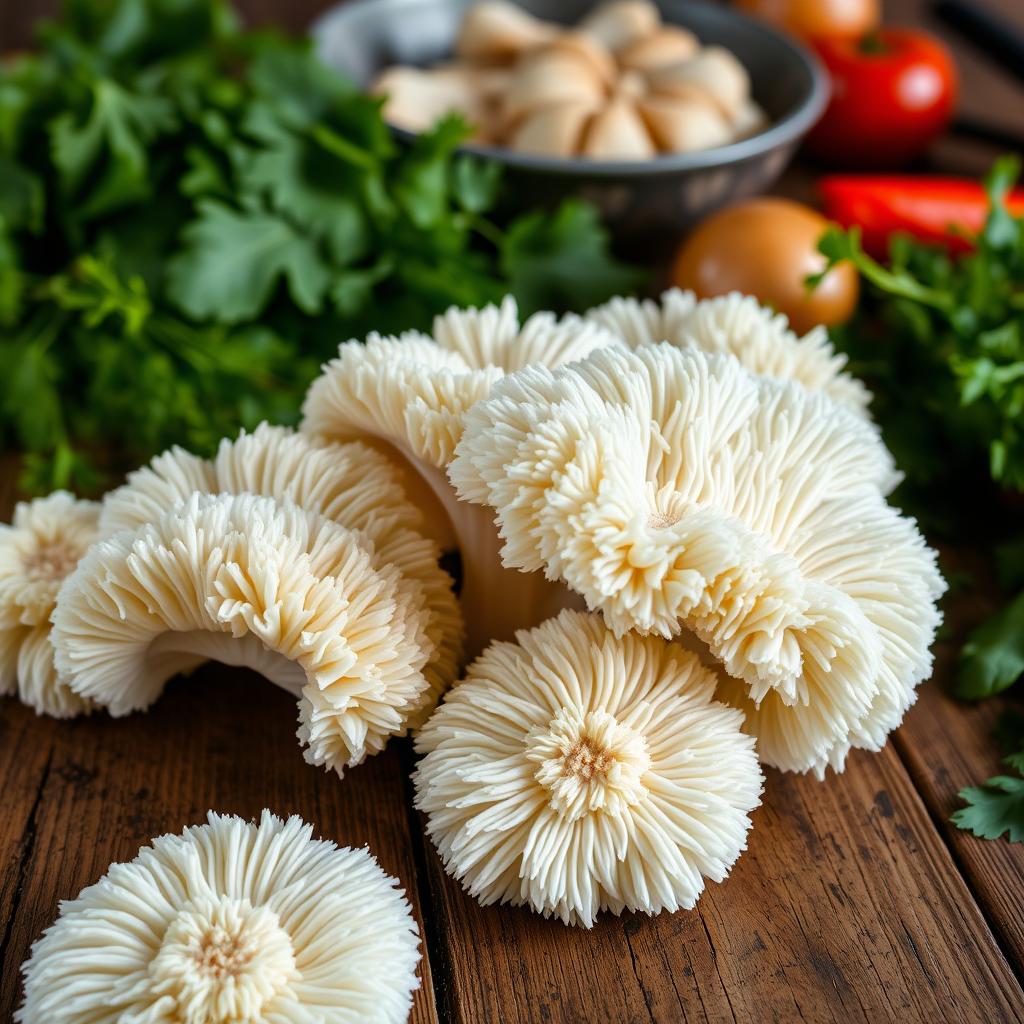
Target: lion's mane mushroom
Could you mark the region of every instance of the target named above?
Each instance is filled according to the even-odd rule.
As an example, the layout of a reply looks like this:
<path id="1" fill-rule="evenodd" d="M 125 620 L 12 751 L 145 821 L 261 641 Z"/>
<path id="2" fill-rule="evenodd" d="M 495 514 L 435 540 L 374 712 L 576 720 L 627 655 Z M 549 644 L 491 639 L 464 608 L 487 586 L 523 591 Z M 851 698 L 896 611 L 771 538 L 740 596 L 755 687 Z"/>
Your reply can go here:
<path id="1" fill-rule="evenodd" d="M 484 0 L 469 7 L 462 20 L 455 48 L 456 55 L 466 60 L 487 65 L 501 65 L 513 61 L 523 53 L 553 39 L 560 32 L 558 27 L 534 17 L 517 5 L 503 0 Z"/>
<path id="2" fill-rule="evenodd" d="M 602 25 L 600 8 L 593 26 L 584 21 L 579 32 L 567 33 L 523 56 L 512 73 L 499 110 L 499 122 L 490 126 L 490 134 L 517 150 L 559 157 L 578 155 L 605 160 L 651 159 L 659 152 L 683 152 L 723 145 L 757 129 L 764 117 L 751 98 L 748 74 L 732 54 L 718 47 L 700 48 L 695 38 L 683 30 L 659 26 L 642 36 L 623 35 L 627 43 L 609 47 L 609 32 L 594 30 Z"/>
<path id="3" fill-rule="evenodd" d="M 643 160 L 664 152 L 686 152 L 725 144 L 760 130 L 767 118 L 751 97 L 749 75 L 736 58 L 719 46 L 701 47 L 699 40 L 685 28 L 662 24 L 658 6 L 645 0 L 614 0 L 595 9 L 574 29 L 544 22 L 505 2 L 487 2 L 471 5 L 465 13 L 456 46 L 456 61 L 431 68 L 391 67 L 377 77 L 372 91 L 386 96 L 385 117 L 394 124 L 410 131 L 426 131 L 444 113 L 459 112 L 472 124 L 473 140 L 552 157 L 582 156 L 608 160 Z"/>
<path id="4" fill-rule="evenodd" d="M 489 128 L 501 93 L 507 86 L 508 74 L 498 69 L 479 69 L 461 66 L 441 66 L 433 68 L 400 67 L 386 69 L 374 81 L 371 92 L 384 98 L 383 115 L 390 123 L 411 132 L 427 132 L 445 115 L 461 115 L 471 127 L 470 141 L 477 143 L 494 142 Z"/>
<path id="5" fill-rule="evenodd" d="M 343 444 L 317 442 L 313 437 L 261 423 L 250 435 L 243 431 L 237 439 L 222 439 L 214 459 L 206 460 L 174 447 L 130 475 L 127 483 L 105 497 L 100 518 L 100 534 L 105 537 L 124 529 L 135 530 L 185 502 L 194 493 L 250 493 L 280 500 L 289 499 L 308 512 L 318 513 L 359 534 L 373 545 L 376 565 L 394 565 L 407 582 L 419 586 L 428 618 L 424 629 L 434 651 L 423 670 L 428 685 L 415 709 L 408 713 L 406 725 L 416 729 L 460 670 L 463 654 L 463 622 L 450 577 L 437 566 L 440 552 L 436 544 L 420 535 L 422 516 L 403 491 L 399 470 L 382 454 L 358 442 Z"/>
<path id="6" fill-rule="evenodd" d="M 0 524 L 0 694 L 17 694 L 20 700 L 42 714 L 67 718 L 89 710 L 89 703 L 71 690 L 58 675 L 54 663 L 54 652 L 50 640 L 50 620 L 59 587 L 98 535 L 97 523 L 100 507 L 97 503 L 78 500 L 68 493 L 58 491 L 46 497 L 16 505 L 12 525 Z"/>
<path id="7" fill-rule="evenodd" d="M 460 497 L 496 509 L 505 564 L 565 581 L 618 632 L 637 630 L 673 638 L 688 633 L 700 640 L 735 682 L 719 692 L 745 709 L 763 760 L 779 768 L 822 773 L 829 764 L 840 770 L 851 744 L 876 749 L 901 718 L 931 665 L 929 647 L 940 617 L 934 604 L 945 586 L 915 525 L 888 507 L 880 491 L 891 481 L 891 460 L 870 423 L 826 397 L 791 383 L 751 376 L 735 359 L 662 343 L 633 350 L 601 349 L 576 364 L 553 370 L 536 365 L 505 378 L 463 418 L 463 436 L 449 471 Z"/>
<path id="8" fill-rule="evenodd" d="M 348 1024 L 355 1021 L 395 1024 L 406 1021 L 418 981 L 416 970 L 420 956 L 418 929 L 404 892 L 366 849 L 338 848 L 333 842 L 312 839 L 312 827 L 294 816 L 285 822 L 264 810 L 259 825 L 209 812 L 208 823 L 156 838 L 130 862 L 113 864 L 104 877 L 61 906 L 59 918 L 35 944 L 24 966 L 25 1001 L 14 1017 L 18 1024 L 113 1024 L 126 1021 L 179 1021 L 185 1024 Z"/>
<path id="9" fill-rule="evenodd" d="M 745 846 L 751 810 L 759 804 L 762 782 L 752 739 L 741 732 L 742 715 L 713 699 L 717 673 L 702 667 L 695 655 L 655 637 L 614 636 L 597 615 L 566 611 L 538 627 L 517 633 L 517 643 L 497 643 L 488 648 L 422 729 L 416 745 L 427 754 L 415 771 L 416 805 L 428 815 L 428 831 L 449 871 L 482 903 L 526 904 L 538 912 L 590 928 L 600 910 L 657 912 L 693 907 L 708 878 L 721 882 Z"/>
<path id="10" fill-rule="evenodd" d="M 709 353 L 733 354 L 747 370 L 756 375 L 794 381 L 813 391 L 821 391 L 854 411 L 865 412 L 872 396 L 863 383 L 845 370 L 846 356 L 835 352 L 824 327 L 818 327 L 801 337 L 789 328 L 787 318 L 760 305 L 755 298 L 737 293 L 698 301 L 693 292 L 673 288 L 663 293 L 659 301 L 616 298 L 587 312 L 585 316 L 621 337 L 632 348 L 665 340 L 678 347 L 693 347 Z"/>
<path id="11" fill-rule="evenodd" d="M 541 622 L 572 600 L 563 587 L 551 585 L 541 577 L 502 571 L 492 514 L 456 500 L 445 471 L 461 435 L 463 415 L 507 373 L 538 362 L 554 366 L 583 357 L 601 346 L 622 344 L 617 337 L 598 325 L 570 315 L 558 321 L 551 313 L 536 314 L 520 325 L 514 300 L 507 297 L 500 306 L 463 310 L 452 309 L 435 320 L 432 338 L 412 331 L 397 338 L 371 335 L 364 344 L 354 340 L 340 345 L 339 356 L 326 365 L 306 397 L 302 430 L 335 441 L 365 440 L 388 449 L 406 469 L 408 477 L 421 480 L 420 506 L 426 508 L 432 495 L 431 532 L 435 535 L 447 534 L 462 556 L 464 609 L 470 653 L 478 653 L 492 639 L 510 638 L 516 628 Z"/>
<path id="12" fill-rule="evenodd" d="M 135 531 L 125 530 L 95 544 L 60 588 L 52 622 L 57 668 L 76 692 L 121 715 L 150 706 L 170 677 L 211 659 L 252 668 L 298 697 L 300 737 L 307 762 L 342 771 L 383 748 L 389 736 L 405 734 L 429 687 L 423 670 L 433 655 L 421 586 L 379 555 L 365 533 L 349 530 L 294 503 L 249 495 L 195 495 L 185 503 Z"/>

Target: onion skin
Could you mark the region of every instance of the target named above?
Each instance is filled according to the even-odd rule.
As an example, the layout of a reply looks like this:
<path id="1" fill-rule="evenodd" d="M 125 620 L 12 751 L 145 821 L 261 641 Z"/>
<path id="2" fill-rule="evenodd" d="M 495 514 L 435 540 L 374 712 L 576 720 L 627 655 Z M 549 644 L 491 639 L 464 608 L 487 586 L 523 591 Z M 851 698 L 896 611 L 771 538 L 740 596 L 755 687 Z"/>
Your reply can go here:
<path id="1" fill-rule="evenodd" d="M 881 0 L 738 0 L 737 7 L 746 13 L 763 19 L 807 41 L 813 41 L 829 38 L 851 38 L 858 37 L 877 28 L 881 21 Z"/>
<path id="2" fill-rule="evenodd" d="M 749 294 L 787 316 L 794 331 L 804 333 L 819 325 L 832 326 L 847 321 L 856 307 L 859 295 L 859 278 L 853 266 L 841 265 L 832 269 L 812 292 L 805 287 L 805 278 L 824 269 L 825 261 L 816 246 L 828 223 L 821 214 L 801 204 L 781 198 L 760 198 L 733 205 L 705 220 L 682 245 L 672 269 L 672 283 L 681 288 L 693 290 L 701 299 L 736 291 Z"/>

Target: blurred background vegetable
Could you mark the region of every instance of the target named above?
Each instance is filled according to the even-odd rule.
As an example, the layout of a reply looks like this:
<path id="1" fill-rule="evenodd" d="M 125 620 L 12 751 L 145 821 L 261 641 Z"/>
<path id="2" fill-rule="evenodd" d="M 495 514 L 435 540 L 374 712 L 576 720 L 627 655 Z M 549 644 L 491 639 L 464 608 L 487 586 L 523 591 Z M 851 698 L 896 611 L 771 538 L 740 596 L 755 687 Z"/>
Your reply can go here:
<path id="1" fill-rule="evenodd" d="M 904 232 L 921 241 L 939 243 L 954 252 L 968 251 L 973 248 L 988 216 L 990 205 L 986 187 L 976 180 L 922 175 L 830 175 L 818 183 L 825 215 L 842 226 L 859 228 L 863 247 L 872 256 L 884 258 L 888 252 L 890 239 L 898 232 Z M 1005 207 L 1015 216 L 1024 215 L 1024 189 L 1016 188 L 1004 195 Z"/>
<path id="2" fill-rule="evenodd" d="M 67 485 L 93 490 L 107 469 L 116 472 L 175 442 L 207 452 L 221 436 L 265 418 L 286 422 L 296 416 L 302 392 L 320 362 L 350 336 L 428 326 L 432 315 L 449 306 L 485 303 L 513 289 L 525 306 L 585 307 L 633 287 L 637 276 L 611 259 L 595 211 L 571 201 L 553 217 L 502 218 L 500 169 L 454 154 L 467 128 L 447 119 L 408 149 L 394 143 L 374 101 L 316 62 L 304 45 L 265 32 L 241 31 L 226 3 L 206 0 L 68 0 L 62 19 L 42 29 L 37 52 L 10 60 L 0 70 L 0 360 L 0 446 L 27 453 L 25 486 L 34 491 Z"/>
<path id="3" fill-rule="evenodd" d="M 816 40 L 816 48 L 832 78 L 832 96 L 825 114 L 807 138 L 807 148 L 818 160 L 850 168 L 863 167 L 892 168 L 902 166 L 924 151 L 932 141 L 946 129 L 952 117 L 958 88 L 956 70 L 947 48 L 933 36 L 919 30 L 884 27 L 856 38 L 840 37 Z"/>
<path id="4" fill-rule="evenodd" d="M 747 13 L 765 20 L 807 41 L 832 38 L 858 38 L 875 29 L 881 21 L 881 0 L 738 0 L 737 6 Z"/>
<path id="5" fill-rule="evenodd" d="M 817 245 L 828 224 L 824 216 L 809 207 L 783 198 L 765 197 L 736 204 L 708 218 L 687 238 L 680 250 L 672 270 L 672 283 L 706 298 L 736 290 L 751 295 L 786 315 L 796 331 L 803 333 L 820 324 L 830 326 L 847 321 L 856 307 L 859 291 L 857 271 L 848 263 L 837 264 L 824 275 L 818 287 L 811 291 L 805 287 L 806 276 L 824 271 L 826 262 Z"/>

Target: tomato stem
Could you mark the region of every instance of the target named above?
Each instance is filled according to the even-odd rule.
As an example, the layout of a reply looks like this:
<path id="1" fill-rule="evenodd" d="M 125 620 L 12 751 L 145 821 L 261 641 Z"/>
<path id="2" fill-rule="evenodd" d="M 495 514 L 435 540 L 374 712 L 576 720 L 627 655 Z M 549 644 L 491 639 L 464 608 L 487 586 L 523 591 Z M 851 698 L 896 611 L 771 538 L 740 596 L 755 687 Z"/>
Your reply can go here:
<path id="1" fill-rule="evenodd" d="M 889 47 L 883 38 L 880 31 L 873 31 L 864 35 L 861 39 L 858 46 L 859 52 L 868 55 L 882 55 L 889 52 Z"/>

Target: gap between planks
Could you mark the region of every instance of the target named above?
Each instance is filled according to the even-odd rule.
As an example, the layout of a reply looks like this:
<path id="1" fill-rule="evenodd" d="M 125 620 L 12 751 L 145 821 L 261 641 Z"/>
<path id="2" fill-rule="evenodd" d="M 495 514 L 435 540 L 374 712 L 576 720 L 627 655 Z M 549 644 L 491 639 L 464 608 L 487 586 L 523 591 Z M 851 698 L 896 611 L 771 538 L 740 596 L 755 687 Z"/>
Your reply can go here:
<path id="1" fill-rule="evenodd" d="M 481 908 L 444 874 L 436 853 L 423 838 L 431 892 L 441 894 L 439 934 L 445 937 L 453 1000 L 439 990 L 439 1007 L 451 1006 L 454 1021 L 637 1021 L 837 1021 L 1013 1021 L 1024 1019 L 1024 994 L 895 750 L 888 748 L 878 755 L 855 754 L 848 774 L 824 782 L 771 773 L 765 805 L 756 813 L 751 845 L 724 886 L 710 886 L 694 912 L 648 918 L 641 915 L 604 916 L 591 932 L 565 928 L 522 909 Z"/>

